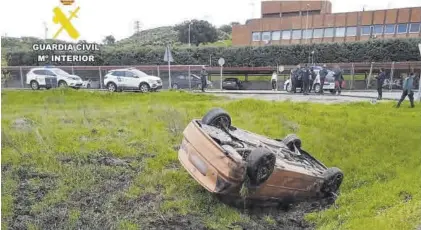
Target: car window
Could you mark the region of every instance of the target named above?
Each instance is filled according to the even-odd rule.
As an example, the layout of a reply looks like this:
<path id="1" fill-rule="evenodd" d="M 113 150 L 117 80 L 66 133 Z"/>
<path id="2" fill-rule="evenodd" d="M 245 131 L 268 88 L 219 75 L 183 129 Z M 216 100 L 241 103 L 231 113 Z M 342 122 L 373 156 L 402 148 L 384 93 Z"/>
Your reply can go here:
<path id="1" fill-rule="evenodd" d="M 34 70 L 33 73 L 39 75 L 45 75 L 45 72 L 42 70 Z"/>
<path id="2" fill-rule="evenodd" d="M 181 75 L 177 77 L 178 79 L 182 80 L 187 79 L 182 75 Z"/>
<path id="3" fill-rule="evenodd" d="M 125 77 L 132 77 L 132 79 L 135 75 L 133 72 L 129 71 L 125 71 Z"/>
<path id="4" fill-rule="evenodd" d="M 52 76 L 56 76 L 55 75 L 51 70 L 44 70 L 44 75 Z"/>
<path id="5" fill-rule="evenodd" d="M 124 72 L 122 71 L 113 71 L 111 74 L 111 75 L 116 76 L 121 76 L 119 77 L 124 76 Z"/>

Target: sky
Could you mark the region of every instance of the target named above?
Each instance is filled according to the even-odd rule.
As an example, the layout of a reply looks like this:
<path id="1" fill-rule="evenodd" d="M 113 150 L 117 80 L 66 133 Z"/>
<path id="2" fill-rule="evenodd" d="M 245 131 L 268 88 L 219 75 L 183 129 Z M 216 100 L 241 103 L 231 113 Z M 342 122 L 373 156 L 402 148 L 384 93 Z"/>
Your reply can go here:
<path id="1" fill-rule="evenodd" d="M 53 8 L 59 6 L 68 17 L 70 11 L 80 7 L 77 17 L 70 21 L 80 35 L 79 40 L 86 40 L 90 42 L 100 42 L 106 35 L 112 35 L 118 40 L 128 37 L 134 33 L 134 24 L 136 20 L 140 21 L 142 29 L 146 29 L 177 24 L 185 20 L 198 19 L 206 20 L 217 26 L 235 21 L 242 23 L 251 18 L 259 18 L 261 11 L 260 0 L 138 0 L 121 0 L 117 1 L 107 0 L 76 0 L 72 6 L 63 6 L 59 0 L 2 0 L 0 4 L 0 29 L 1 36 L 19 37 L 24 36 L 45 37 L 45 24 L 48 29 L 47 37 L 51 38 L 61 26 L 53 22 Z M 421 0 L 396 0 L 392 1 L 376 0 L 331 0 L 334 12 L 360 11 L 364 6 L 366 10 L 421 6 Z M 62 40 L 73 41 L 64 30 L 57 38 Z"/>

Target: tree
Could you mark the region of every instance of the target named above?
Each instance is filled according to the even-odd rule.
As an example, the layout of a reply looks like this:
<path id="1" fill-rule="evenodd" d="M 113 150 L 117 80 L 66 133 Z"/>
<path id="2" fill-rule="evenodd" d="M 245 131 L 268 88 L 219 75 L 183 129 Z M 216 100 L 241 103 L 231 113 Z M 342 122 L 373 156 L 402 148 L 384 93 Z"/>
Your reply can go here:
<path id="1" fill-rule="evenodd" d="M 228 34 L 231 34 L 232 32 L 232 26 L 230 25 L 223 25 L 219 27 L 219 31 L 220 30 Z"/>
<path id="2" fill-rule="evenodd" d="M 113 35 L 109 35 L 107 36 L 103 39 L 103 43 L 107 45 L 110 45 L 115 44 L 115 40 L 116 40 Z"/>
<path id="3" fill-rule="evenodd" d="M 182 43 L 189 43 L 189 24 L 190 26 L 190 42 L 198 47 L 200 43 L 210 43 L 214 42 L 218 40 L 218 36 L 217 29 L 213 25 L 206 21 L 202 20 L 194 20 L 190 21 L 186 21 L 182 23 L 175 26 L 174 28 L 178 34 L 178 40 Z"/>
<path id="4" fill-rule="evenodd" d="M 1 57 L 1 83 L 5 85 L 6 88 L 7 86 L 7 81 L 11 79 L 11 77 L 9 71 L 3 67 L 7 67 L 8 65 L 7 60 L 5 56 L 5 55 L 2 54 Z"/>

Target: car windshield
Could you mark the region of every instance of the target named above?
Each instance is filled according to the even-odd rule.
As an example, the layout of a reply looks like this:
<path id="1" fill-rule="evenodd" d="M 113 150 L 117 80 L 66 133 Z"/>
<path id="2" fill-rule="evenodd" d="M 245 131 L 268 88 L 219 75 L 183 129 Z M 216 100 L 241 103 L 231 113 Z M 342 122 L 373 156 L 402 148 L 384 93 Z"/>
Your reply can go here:
<path id="1" fill-rule="evenodd" d="M 52 71 L 58 75 L 70 75 L 70 74 L 60 69 L 52 69 Z"/>
<path id="2" fill-rule="evenodd" d="M 145 77 L 149 76 L 145 73 L 139 70 L 136 69 L 131 71 L 134 73 L 139 77 Z"/>

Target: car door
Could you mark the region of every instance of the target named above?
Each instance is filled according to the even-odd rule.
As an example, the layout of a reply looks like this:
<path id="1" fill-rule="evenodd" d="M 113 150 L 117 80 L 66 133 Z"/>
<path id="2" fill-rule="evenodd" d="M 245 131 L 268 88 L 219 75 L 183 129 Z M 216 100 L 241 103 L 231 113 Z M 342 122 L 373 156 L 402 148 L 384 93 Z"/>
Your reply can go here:
<path id="1" fill-rule="evenodd" d="M 127 88 L 134 89 L 138 89 L 139 85 L 139 77 L 134 73 L 130 71 L 124 71 L 124 82 Z"/>
<path id="2" fill-rule="evenodd" d="M 125 88 L 126 86 L 124 80 L 124 71 L 115 71 L 110 74 L 113 76 L 115 83 L 119 86 L 117 87 Z"/>
<path id="3" fill-rule="evenodd" d="M 180 75 L 176 77 L 174 84 L 177 84 L 177 87 L 181 89 L 183 89 L 187 87 L 188 89 L 188 83 L 185 76 L 184 75 Z M 187 85 L 186 83 L 187 81 Z"/>

